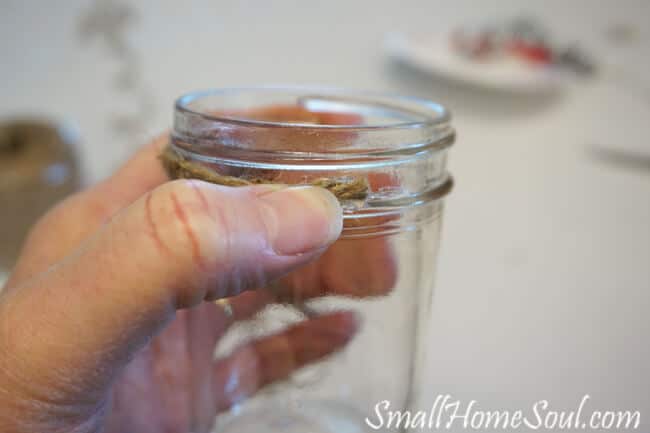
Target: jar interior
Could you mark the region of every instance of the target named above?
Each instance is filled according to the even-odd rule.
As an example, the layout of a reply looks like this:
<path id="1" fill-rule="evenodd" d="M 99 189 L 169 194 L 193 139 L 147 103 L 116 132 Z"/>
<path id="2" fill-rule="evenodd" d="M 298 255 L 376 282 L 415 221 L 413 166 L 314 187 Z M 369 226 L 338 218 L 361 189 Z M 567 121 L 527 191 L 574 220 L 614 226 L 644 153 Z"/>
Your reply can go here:
<path id="1" fill-rule="evenodd" d="M 346 92 L 329 89 L 314 90 L 297 88 L 293 90 L 269 87 L 250 89 L 233 89 L 203 92 L 184 96 L 177 101 L 177 109 L 185 110 L 210 117 L 253 123 L 257 122 L 282 123 L 282 119 L 254 115 L 256 109 L 265 106 L 276 106 L 299 107 L 308 112 L 330 113 L 354 115 L 357 121 L 346 126 L 353 127 L 398 127 L 413 126 L 419 123 L 443 123 L 449 121 L 449 115 L 443 107 L 434 103 L 413 98 L 384 96 L 360 93 L 352 95 Z M 339 122 L 319 122 L 321 126 L 341 127 Z M 305 121 L 304 124 L 309 125 L 313 122 Z"/>

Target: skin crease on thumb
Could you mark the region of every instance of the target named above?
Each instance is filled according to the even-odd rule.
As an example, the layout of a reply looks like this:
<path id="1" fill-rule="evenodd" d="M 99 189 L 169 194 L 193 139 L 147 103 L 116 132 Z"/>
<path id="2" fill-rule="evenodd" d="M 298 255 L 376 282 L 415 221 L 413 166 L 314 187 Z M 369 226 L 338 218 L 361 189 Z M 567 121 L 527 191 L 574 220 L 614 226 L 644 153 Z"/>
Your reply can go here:
<path id="1" fill-rule="evenodd" d="M 193 306 L 208 298 L 231 296 L 274 279 L 315 258 L 340 235 L 342 224 L 341 209 L 335 197 L 321 188 L 264 186 L 228 188 L 197 181 L 182 180 L 169 182 L 155 189 L 118 214 L 81 248 L 45 273 L 26 281 L 19 287 L 11 288 L 0 307 L 0 344 L 13 356 L 9 368 L 38 388 L 52 386 L 63 392 L 79 393 L 82 400 L 107 387 L 119 368 L 173 317 L 173 309 Z"/>

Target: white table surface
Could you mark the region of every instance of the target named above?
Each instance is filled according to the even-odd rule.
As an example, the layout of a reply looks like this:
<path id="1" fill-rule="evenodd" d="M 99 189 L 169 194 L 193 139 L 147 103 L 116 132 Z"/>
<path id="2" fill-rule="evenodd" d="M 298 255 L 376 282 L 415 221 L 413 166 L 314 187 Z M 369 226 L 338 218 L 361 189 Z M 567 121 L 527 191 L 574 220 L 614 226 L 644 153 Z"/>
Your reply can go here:
<path id="1" fill-rule="evenodd" d="M 650 101 L 629 89 L 599 80 L 577 84 L 561 97 L 548 99 L 515 98 L 463 88 L 417 74 L 387 62 L 380 48 L 385 31 L 434 29 L 465 21 L 530 12 L 541 18 L 560 35 L 580 40 L 602 58 L 624 65 L 633 74 L 650 77 L 650 3 L 643 1 L 514 1 L 274 1 L 180 1 L 124 0 L 137 17 L 122 30 L 130 58 L 117 58 L 96 38 L 79 35 L 79 21 L 91 9 L 92 1 L 0 0 L 0 116 L 35 112 L 76 123 L 81 136 L 83 160 L 89 182 L 105 175 L 149 134 L 170 126 L 172 99 L 191 89 L 265 83 L 322 84 L 410 94 L 436 99 L 452 108 L 459 137 L 452 151 L 450 167 L 458 183 L 447 205 L 430 343 L 433 356 L 426 385 L 431 396 L 448 393 L 465 401 L 475 399 L 486 409 L 525 408 L 543 398 L 559 409 L 573 409 L 584 394 L 591 394 L 591 408 L 642 410 L 642 426 L 650 426 L 650 170 L 611 164 L 595 157 L 590 147 L 600 144 L 649 151 Z M 137 116 L 139 103 L 146 104 L 145 133 L 123 133 L 110 122 L 117 115 Z M 619 23 L 637 26 L 637 39 L 620 48 L 608 43 L 603 36 L 608 26 Z M 115 76 L 124 65 L 133 73 L 134 83 L 125 93 L 116 90 Z"/>

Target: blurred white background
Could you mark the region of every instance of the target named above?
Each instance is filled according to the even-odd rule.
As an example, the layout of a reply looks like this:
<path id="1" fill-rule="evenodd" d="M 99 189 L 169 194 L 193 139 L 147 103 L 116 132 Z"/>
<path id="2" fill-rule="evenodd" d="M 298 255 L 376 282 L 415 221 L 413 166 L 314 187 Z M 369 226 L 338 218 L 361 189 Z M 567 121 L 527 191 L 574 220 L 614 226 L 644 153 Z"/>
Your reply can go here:
<path id="1" fill-rule="evenodd" d="M 525 408 L 545 398 L 558 410 L 574 409 L 584 394 L 591 394 L 590 409 L 640 409 L 644 430 L 650 425 L 650 168 L 641 164 L 620 165 L 598 158 L 594 146 L 609 146 L 648 154 L 650 130 L 650 2 L 640 1 L 432 1 L 341 0 L 263 1 L 210 0 L 182 1 L 0 0 L 0 117 L 33 112 L 75 124 L 79 132 L 86 179 L 90 182 L 106 175 L 150 135 L 171 126 L 172 102 L 181 93 L 202 88 L 269 83 L 321 84 L 409 94 L 434 99 L 451 107 L 459 138 L 451 153 L 451 170 L 458 183 L 447 204 L 430 342 L 431 359 L 426 388 L 429 395 L 450 394 L 465 401 L 476 399 L 483 409 Z M 579 41 L 597 57 L 646 80 L 645 91 L 633 84 L 598 78 L 574 84 L 565 94 L 542 98 L 497 94 L 440 81 L 389 62 L 382 51 L 382 40 L 388 30 L 444 30 L 455 24 L 509 18 L 523 12 L 539 18 L 559 37 Z M 623 45 L 607 39 L 608 30 L 620 25 L 635 29 L 632 39 Z"/>

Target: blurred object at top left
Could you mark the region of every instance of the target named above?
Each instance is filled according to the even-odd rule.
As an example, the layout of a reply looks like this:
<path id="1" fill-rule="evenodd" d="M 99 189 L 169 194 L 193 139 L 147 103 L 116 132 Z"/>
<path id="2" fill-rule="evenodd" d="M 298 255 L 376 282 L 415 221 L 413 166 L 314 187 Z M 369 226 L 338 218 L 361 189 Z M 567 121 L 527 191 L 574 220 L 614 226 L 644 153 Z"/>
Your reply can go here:
<path id="1" fill-rule="evenodd" d="M 57 202 L 78 189 L 80 185 L 80 173 L 76 150 L 77 138 L 69 129 L 55 123 L 39 118 L 17 118 L 0 121 L 0 222 L 0 273 L 8 273 L 16 260 L 21 245 L 30 228 L 38 218 Z"/>

